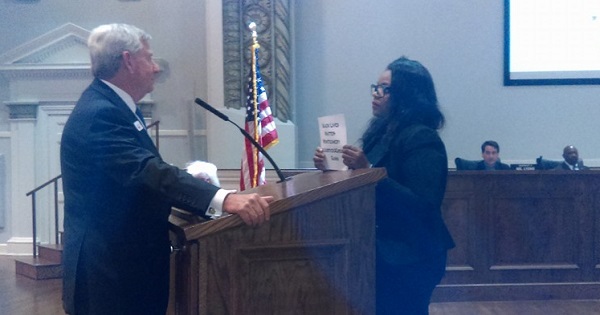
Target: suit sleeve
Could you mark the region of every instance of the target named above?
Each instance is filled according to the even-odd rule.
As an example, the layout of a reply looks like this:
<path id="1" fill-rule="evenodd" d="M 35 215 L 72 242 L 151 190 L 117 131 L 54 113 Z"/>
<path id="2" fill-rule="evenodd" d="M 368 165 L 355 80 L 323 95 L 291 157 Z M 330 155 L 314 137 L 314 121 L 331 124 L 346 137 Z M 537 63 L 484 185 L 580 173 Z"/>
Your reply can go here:
<path id="1" fill-rule="evenodd" d="M 140 131 L 135 128 L 132 122 L 127 121 L 127 116 L 117 109 L 109 107 L 102 107 L 94 113 L 90 129 L 88 143 L 90 143 L 91 152 L 96 166 L 114 182 L 121 183 L 127 189 L 158 195 L 163 199 L 167 200 L 174 206 L 191 211 L 202 216 L 219 188 L 197 179 L 180 169 L 164 162 L 149 139 L 145 130 Z"/>

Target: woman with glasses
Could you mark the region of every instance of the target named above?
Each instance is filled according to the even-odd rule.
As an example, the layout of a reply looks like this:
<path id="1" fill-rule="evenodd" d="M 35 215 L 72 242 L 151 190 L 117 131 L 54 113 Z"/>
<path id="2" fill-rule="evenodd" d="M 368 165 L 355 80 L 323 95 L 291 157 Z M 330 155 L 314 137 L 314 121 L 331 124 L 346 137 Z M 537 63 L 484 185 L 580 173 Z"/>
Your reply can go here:
<path id="1" fill-rule="evenodd" d="M 441 215 L 441 206 L 446 187 L 447 159 L 445 147 L 437 132 L 444 124 L 444 117 L 439 109 L 433 81 L 427 69 L 419 62 L 402 57 L 388 65 L 379 78 L 377 84 L 371 85 L 373 117 L 361 139 L 362 148 L 349 145 L 344 146 L 342 157 L 345 165 L 352 169 L 375 167 L 385 167 L 389 177 L 379 183 L 376 190 L 376 232 L 377 298 L 376 305 L 378 314 L 428 314 L 429 301 L 435 287 L 441 280 L 445 271 L 447 250 L 455 246 Z M 321 149 L 317 149 L 313 158 L 315 166 L 323 171 L 326 167 L 325 156 Z"/>

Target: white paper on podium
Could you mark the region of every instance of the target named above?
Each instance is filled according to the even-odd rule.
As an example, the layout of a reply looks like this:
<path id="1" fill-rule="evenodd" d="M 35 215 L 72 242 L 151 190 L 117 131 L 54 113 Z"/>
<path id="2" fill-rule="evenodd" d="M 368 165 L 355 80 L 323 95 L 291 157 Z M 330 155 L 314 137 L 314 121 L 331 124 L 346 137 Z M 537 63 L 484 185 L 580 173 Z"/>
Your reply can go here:
<path id="1" fill-rule="evenodd" d="M 348 170 L 347 166 L 343 164 L 342 157 L 342 148 L 347 142 L 347 131 L 344 113 L 335 115 L 319 117 L 318 119 L 320 135 L 320 145 L 326 157 L 325 165 L 327 170 Z"/>

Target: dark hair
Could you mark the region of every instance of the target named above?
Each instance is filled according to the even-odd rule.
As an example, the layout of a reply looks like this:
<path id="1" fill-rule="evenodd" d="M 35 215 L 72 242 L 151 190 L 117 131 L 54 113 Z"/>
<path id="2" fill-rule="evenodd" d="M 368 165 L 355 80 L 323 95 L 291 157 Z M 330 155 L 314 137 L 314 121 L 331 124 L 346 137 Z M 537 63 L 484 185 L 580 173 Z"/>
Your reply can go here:
<path id="1" fill-rule="evenodd" d="M 442 128 L 445 122 L 445 118 L 439 108 L 433 80 L 428 70 L 420 62 L 402 56 L 388 65 L 386 69 L 391 71 L 391 84 L 389 88 L 390 99 L 388 105 L 388 114 L 384 117 L 374 117 L 371 121 L 368 128 L 363 136 L 363 149 L 374 143 L 375 140 L 384 134 L 392 135 L 413 124 L 422 124 L 434 129 L 438 129 Z"/>
<path id="2" fill-rule="evenodd" d="M 500 151 L 499 146 L 497 142 L 492 140 L 487 140 L 489 141 L 485 141 L 481 146 L 481 152 L 483 153 L 485 151 L 485 147 L 487 146 L 491 146 L 495 148 L 499 154 Z"/>

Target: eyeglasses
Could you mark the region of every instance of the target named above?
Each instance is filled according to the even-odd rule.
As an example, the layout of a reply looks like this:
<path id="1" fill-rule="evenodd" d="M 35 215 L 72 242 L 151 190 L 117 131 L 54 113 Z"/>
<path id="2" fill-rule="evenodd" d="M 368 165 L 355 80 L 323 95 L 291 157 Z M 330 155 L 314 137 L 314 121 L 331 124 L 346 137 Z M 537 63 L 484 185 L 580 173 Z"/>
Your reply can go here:
<path id="1" fill-rule="evenodd" d="M 389 86 L 384 84 L 371 84 L 371 94 L 375 95 L 377 97 L 382 97 L 387 94 L 389 93 Z"/>

